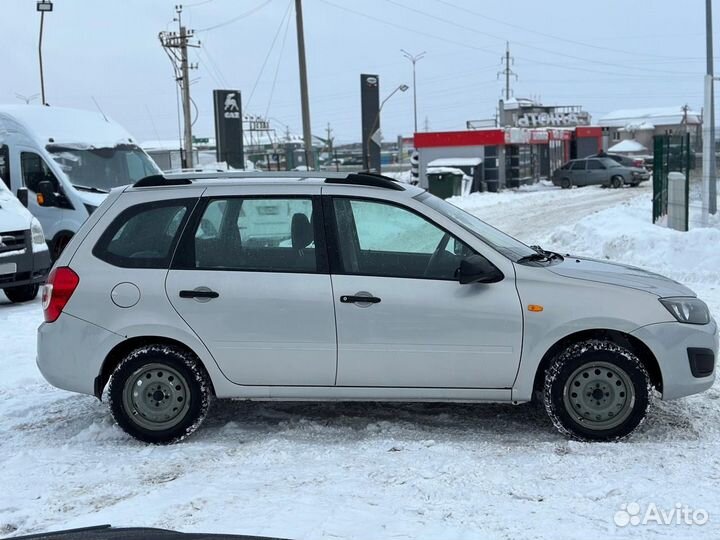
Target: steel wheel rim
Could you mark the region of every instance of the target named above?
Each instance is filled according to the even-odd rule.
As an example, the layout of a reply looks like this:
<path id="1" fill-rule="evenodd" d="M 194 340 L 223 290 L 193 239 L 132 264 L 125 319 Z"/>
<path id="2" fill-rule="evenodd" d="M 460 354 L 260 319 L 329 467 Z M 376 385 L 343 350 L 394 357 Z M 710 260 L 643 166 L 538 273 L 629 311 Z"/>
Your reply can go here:
<path id="1" fill-rule="evenodd" d="M 636 396 L 635 388 L 627 372 L 621 368 L 613 364 L 605 362 L 593 362 L 584 365 L 574 371 L 568 378 L 563 390 L 563 400 L 566 411 L 581 424 L 593 430 L 605 430 L 614 428 L 623 423 L 631 414 L 635 404 Z"/>
<path id="2" fill-rule="evenodd" d="M 186 415 L 189 408 L 189 387 L 185 378 L 176 370 L 166 365 L 158 363 L 152 363 L 144 366 L 135 371 L 125 382 L 122 395 L 124 407 L 133 421 L 142 428 L 154 431 L 169 429 L 180 423 Z"/>

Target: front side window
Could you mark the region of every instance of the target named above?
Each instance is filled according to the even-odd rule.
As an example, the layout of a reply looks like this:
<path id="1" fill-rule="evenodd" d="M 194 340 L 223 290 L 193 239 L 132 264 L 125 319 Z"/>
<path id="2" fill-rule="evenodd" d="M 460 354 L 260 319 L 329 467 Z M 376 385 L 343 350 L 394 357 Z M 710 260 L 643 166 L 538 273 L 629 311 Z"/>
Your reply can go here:
<path id="1" fill-rule="evenodd" d="M 318 271 L 312 198 L 227 198 L 210 200 L 203 211 L 191 238 L 185 244 L 182 255 L 178 263 L 179 267 L 205 270 L 221 270 L 313 273 Z"/>
<path id="2" fill-rule="evenodd" d="M 7 145 L 0 145 L 0 180 L 9 188 L 11 188 L 10 177 L 9 154 L 9 150 Z"/>
<path id="3" fill-rule="evenodd" d="M 134 268 L 167 268 L 180 232 L 195 203 L 194 198 L 170 201 L 160 201 L 141 204 L 125 210 L 113 221 L 100 238 L 93 251 L 94 256 L 116 266 Z"/>
<path id="4" fill-rule="evenodd" d="M 588 160 L 588 169 L 591 170 L 603 170 L 606 168 L 605 167 L 602 163 L 602 162 L 596 159 L 591 159 L 593 160 Z"/>
<path id="5" fill-rule="evenodd" d="M 38 187 L 41 181 L 48 181 L 52 184 L 54 191 L 59 191 L 59 185 L 58 180 L 40 155 L 32 152 L 21 152 L 21 172 L 24 185 L 30 190 L 34 192 L 38 192 Z"/>
<path id="6" fill-rule="evenodd" d="M 335 198 L 333 204 L 337 227 L 337 237 L 340 259 L 341 271 L 348 274 L 355 274 L 394 277 L 454 280 L 462 259 L 475 253 L 471 248 L 431 222 L 408 209 L 394 205 L 376 201 Z"/>
<path id="7" fill-rule="evenodd" d="M 581 161 L 576 161 L 572 163 L 571 168 L 571 170 L 576 171 L 580 171 L 585 170 L 585 166 L 586 162 L 583 160 L 579 160 Z"/>

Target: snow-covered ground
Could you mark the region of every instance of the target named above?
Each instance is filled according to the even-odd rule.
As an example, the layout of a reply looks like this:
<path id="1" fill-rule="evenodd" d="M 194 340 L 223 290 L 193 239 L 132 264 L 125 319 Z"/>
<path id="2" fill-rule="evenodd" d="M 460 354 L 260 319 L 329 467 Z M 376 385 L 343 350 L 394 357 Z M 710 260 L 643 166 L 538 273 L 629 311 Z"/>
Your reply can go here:
<path id="1" fill-rule="evenodd" d="M 646 424 L 628 441 L 611 445 L 570 442 L 555 432 L 542 410 L 531 406 L 420 404 L 295 404 L 215 402 L 204 426 L 184 443 L 168 447 L 150 447 L 130 439 L 113 424 L 106 406 L 94 399 L 50 388 L 35 369 L 35 330 L 41 319 L 39 302 L 18 307 L 0 300 L 0 536 L 104 523 L 166 527 L 181 530 L 273 535 L 290 538 L 430 538 L 435 539 L 526 538 L 573 539 L 584 537 L 719 538 L 720 534 L 720 385 L 703 394 L 673 402 L 657 402 Z M 587 188 L 564 191 L 540 185 L 530 189 L 472 196 L 452 201 L 527 242 L 551 249 L 627 262 L 664 273 L 687 283 L 709 302 L 716 318 L 720 318 L 720 225 L 683 234 L 650 225 L 650 187 L 618 190 Z M 612 519 L 622 505 L 633 502 L 671 512 L 679 504 L 709 512 L 706 525 L 636 526 L 616 527 Z"/>

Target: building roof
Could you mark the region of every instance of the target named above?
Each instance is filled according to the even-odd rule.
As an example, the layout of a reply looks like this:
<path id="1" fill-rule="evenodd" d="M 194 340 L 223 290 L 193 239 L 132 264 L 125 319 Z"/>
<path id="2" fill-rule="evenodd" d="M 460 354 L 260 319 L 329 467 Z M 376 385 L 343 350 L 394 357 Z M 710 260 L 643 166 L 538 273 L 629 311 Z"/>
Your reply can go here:
<path id="1" fill-rule="evenodd" d="M 638 142 L 634 140 L 625 140 L 616 144 L 608 149 L 608 152 L 623 153 L 648 152 L 648 150 L 645 146 Z"/>
<path id="2" fill-rule="evenodd" d="M 680 105 L 676 107 L 644 108 L 638 109 L 622 109 L 611 112 L 603 116 L 598 119 L 598 125 L 608 127 L 613 127 L 624 128 L 631 125 L 641 125 L 645 123 L 655 126 L 667 126 L 682 125 L 684 121 L 685 113 Z M 701 124 L 701 114 L 692 110 L 688 110 L 687 115 L 687 120 L 688 124 Z"/>

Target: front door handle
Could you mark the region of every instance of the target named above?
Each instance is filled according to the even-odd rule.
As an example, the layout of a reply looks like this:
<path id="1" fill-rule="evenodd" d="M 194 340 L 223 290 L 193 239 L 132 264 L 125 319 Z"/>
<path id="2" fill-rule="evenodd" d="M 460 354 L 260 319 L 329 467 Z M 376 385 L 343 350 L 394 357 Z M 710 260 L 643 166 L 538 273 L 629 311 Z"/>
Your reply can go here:
<path id="1" fill-rule="evenodd" d="M 344 295 L 340 297 L 340 303 L 357 303 L 376 304 L 381 302 L 380 298 L 369 295 Z"/>
<path id="2" fill-rule="evenodd" d="M 193 290 L 181 290 L 179 293 L 180 298 L 190 298 L 211 299 L 219 297 L 219 293 L 215 291 L 205 288 L 200 288 Z"/>

